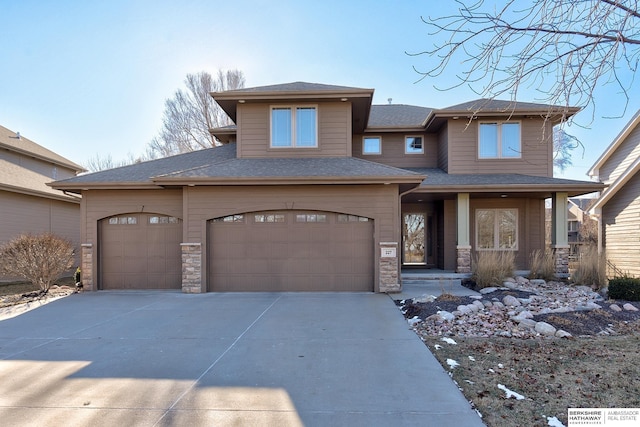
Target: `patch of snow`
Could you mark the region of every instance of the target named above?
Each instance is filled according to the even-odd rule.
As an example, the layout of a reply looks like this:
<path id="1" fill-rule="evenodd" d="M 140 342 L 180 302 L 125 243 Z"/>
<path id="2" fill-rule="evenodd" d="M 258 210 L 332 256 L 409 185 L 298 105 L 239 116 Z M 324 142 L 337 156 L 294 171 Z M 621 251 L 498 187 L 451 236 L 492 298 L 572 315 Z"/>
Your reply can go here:
<path id="1" fill-rule="evenodd" d="M 464 380 L 465 382 L 471 385 L 475 384 L 475 382 L 468 380 Z"/>
<path id="2" fill-rule="evenodd" d="M 545 417 L 547 418 L 548 426 L 555 427 L 565 427 L 563 423 L 556 417 L 555 416 L 553 417 Z"/>
<path id="3" fill-rule="evenodd" d="M 442 341 L 452 345 L 457 345 L 457 343 L 456 341 L 452 339 L 447 337 L 444 337 L 440 340 Z"/>
<path id="4" fill-rule="evenodd" d="M 435 344 L 434 346 L 435 350 L 438 350 L 442 349 L 442 346 L 438 344 Z"/>
<path id="5" fill-rule="evenodd" d="M 498 366 L 499 369 L 503 369 L 504 367 L 505 366 L 501 363 L 499 363 Z"/>
<path id="6" fill-rule="evenodd" d="M 472 356 L 468 356 L 469 360 L 474 362 L 477 360 Z"/>
<path id="7" fill-rule="evenodd" d="M 490 369 L 487 371 L 491 373 L 495 373 L 495 370 L 494 370 L 490 368 Z"/>
<path id="8" fill-rule="evenodd" d="M 505 391 L 507 400 L 508 399 L 512 397 L 513 397 L 517 400 L 522 400 L 526 398 L 522 395 L 518 393 L 508 389 L 507 387 L 501 384 L 498 384 L 498 388 L 504 391 Z"/>
<path id="9" fill-rule="evenodd" d="M 447 359 L 446 362 L 450 369 L 454 369 L 455 367 L 460 366 L 458 362 L 452 359 Z"/>
<path id="10" fill-rule="evenodd" d="M 408 324 L 411 326 L 413 326 L 422 321 L 418 316 L 414 316 L 413 318 L 407 320 Z"/>

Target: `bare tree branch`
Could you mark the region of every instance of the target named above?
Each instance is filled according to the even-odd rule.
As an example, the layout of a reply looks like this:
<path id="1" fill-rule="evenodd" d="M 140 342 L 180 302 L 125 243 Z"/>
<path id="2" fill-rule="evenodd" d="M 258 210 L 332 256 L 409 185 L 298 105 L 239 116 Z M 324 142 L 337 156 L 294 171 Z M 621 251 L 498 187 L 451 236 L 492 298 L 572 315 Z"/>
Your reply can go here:
<path id="1" fill-rule="evenodd" d="M 613 85 L 623 95 L 625 109 L 629 98 L 629 91 L 640 60 L 640 17 L 637 0 L 533 0 L 525 5 L 517 0 L 510 0 L 497 9 L 491 1 L 479 0 L 472 4 L 457 0 L 458 14 L 436 18 L 422 19 L 433 30 L 430 35 L 436 40 L 432 49 L 412 54 L 426 58 L 425 69 L 414 68 L 422 75 L 421 80 L 428 77 L 437 79 L 454 74 L 458 80 L 437 89 L 446 90 L 466 85 L 483 98 L 491 99 L 506 96 L 515 101 L 518 91 L 525 88 L 537 91 L 537 100 L 557 107 L 564 106 L 566 110 L 570 105 L 594 106 L 594 91 L 604 85 Z"/>

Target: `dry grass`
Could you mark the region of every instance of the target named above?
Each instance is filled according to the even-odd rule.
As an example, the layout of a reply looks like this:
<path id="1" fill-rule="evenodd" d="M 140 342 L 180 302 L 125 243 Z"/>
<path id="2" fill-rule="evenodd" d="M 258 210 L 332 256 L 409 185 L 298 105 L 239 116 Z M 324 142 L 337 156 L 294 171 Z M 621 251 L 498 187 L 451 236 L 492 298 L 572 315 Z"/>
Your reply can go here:
<path id="1" fill-rule="evenodd" d="M 581 250 L 580 257 L 575 271 L 571 276 L 571 281 L 576 284 L 589 286 L 595 289 L 599 289 L 607 285 L 606 270 L 606 257 L 604 253 L 598 255 L 597 248 L 593 247 L 588 247 Z"/>
<path id="2" fill-rule="evenodd" d="M 12 281 L 14 282 L 0 283 L 0 296 L 19 295 L 40 290 L 39 286 L 26 281 Z M 73 277 L 66 277 L 58 280 L 53 283 L 61 286 L 64 285 L 75 287 L 75 285 Z"/>
<path id="3" fill-rule="evenodd" d="M 496 285 L 501 285 L 506 277 L 512 277 L 515 269 L 515 254 L 511 251 L 481 251 L 474 260 L 472 270 L 472 279 L 475 281 L 478 288 L 483 288 Z"/>
<path id="4" fill-rule="evenodd" d="M 554 280 L 555 278 L 555 263 L 552 251 L 548 251 L 534 250 L 530 256 L 530 270 L 529 279 L 543 279 L 547 281 Z"/>
<path id="5" fill-rule="evenodd" d="M 636 335 L 583 338 L 569 340 L 551 339 L 528 340 L 465 338 L 454 337 L 457 345 L 446 344 L 438 337 L 426 337 L 425 343 L 446 370 L 450 371 L 465 395 L 473 403 L 483 416 L 483 421 L 490 427 L 533 426 L 548 426 L 547 417 L 556 417 L 567 426 L 567 408 L 586 408 L 609 407 L 640 408 L 640 371 L 636 368 L 640 363 L 640 335 Z M 505 392 L 498 388 L 498 383 L 524 396 L 524 400 L 507 399 Z M 458 362 L 460 366 L 452 369 L 445 363 L 448 358 Z M 436 350 L 436 344 L 442 347 Z"/>

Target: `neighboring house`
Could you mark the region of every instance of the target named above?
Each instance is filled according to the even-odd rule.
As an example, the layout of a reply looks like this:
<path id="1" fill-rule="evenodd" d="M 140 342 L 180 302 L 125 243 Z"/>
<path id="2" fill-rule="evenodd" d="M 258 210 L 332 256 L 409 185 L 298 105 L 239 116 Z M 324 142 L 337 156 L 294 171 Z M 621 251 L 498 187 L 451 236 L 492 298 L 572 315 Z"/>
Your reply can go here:
<path id="1" fill-rule="evenodd" d="M 588 174 L 606 184 L 606 189 L 602 192 L 591 210 L 600 218 L 599 224 L 600 230 L 599 249 L 606 251 L 607 258 L 617 270 L 640 277 L 640 172 L 640 115 L 640 109 L 589 170 Z"/>
<path id="2" fill-rule="evenodd" d="M 85 169 L 61 156 L 0 125 L 0 217 L 2 221 L 0 228 L 0 245 L 23 233 L 36 234 L 50 232 L 69 239 L 79 247 L 80 239 L 80 196 L 53 189 L 45 184 L 57 180 L 73 177 Z"/>
<path id="3" fill-rule="evenodd" d="M 570 256 L 577 256 L 581 247 L 584 243 L 580 237 L 581 228 L 590 220 L 589 209 L 595 201 L 595 198 L 588 197 L 590 198 L 570 198 L 568 202 L 568 242 L 570 246 Z"/>
<path id="4" fill-rule="evenodd" d="M 372 105 L 373 89 L 366 89 L 299 82 L 211 94 L 236 125 L 211 130 L 224 146 L 57 181 L 53 187 L 82 195 L 83 278 L 85 289 L 176 288 L 188 292 L 223 291 L 362 291 L 391 292 L 400 290 L 400 268 L 431 268 L 470 273 L 472 256 L 486 250 L 507 250 L 515 252 L 518 268 L 526 268 L 530 251 L 544 248 L 544 199 L 553 197 L 555 224 L 554 242 L 560 271 L 567 273 L 568 251 L 566 226 L 567 198 L 602 189 L 601 184 L 553 178 L 552 127 L 564 115 L 573 115 L 578 109 L 549 114 L 549 105 L 480 100 L 439 110 L 409 105 Z"/>

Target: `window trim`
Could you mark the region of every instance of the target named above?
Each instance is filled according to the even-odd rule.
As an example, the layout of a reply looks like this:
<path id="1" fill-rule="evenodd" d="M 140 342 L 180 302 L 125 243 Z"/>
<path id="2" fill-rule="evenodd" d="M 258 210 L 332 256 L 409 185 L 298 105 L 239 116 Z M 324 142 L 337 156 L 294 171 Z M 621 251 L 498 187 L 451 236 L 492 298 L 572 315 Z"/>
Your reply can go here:
<path id="1" fill-rule="evenodd" d="M 519 209 L 511 207 L 506 208 L 479 208 L 475 209 L 474 221 L 475 229 L 475 241 L 476 251 L 519 251 Z M 500 248 L 499 211 L 515 211 L 515 243 L 514 247 L 508 248 Z M 494 246 L 490 248 L 481 248 L 479 242 L 479 236 L 478 217 L 480 211 L 491 211 L 495 212 L 494 221 Z"/>
<path id="2" fill-rule="evenodd" d="M 319 148 L 319 140 L 318 135 L 319 131 L 318 120 L 319 113 L 318 104 L 274 104 L 269 106 L 269 148 L 278 150 L 283 149 L 315 149 Z M 297 145 L 296 131 L 297 129 L 296 116 L 295 111 L 299 108 L 313 108 L 315 112 L 315 133 L 314 137 L 315 141 L 315 145 L 303 145 L 301 146 Z M 289 109 L 291 117 L 291 138 L 290 145 L 284 146 L 273 146 L 273 111 L 277 109 Z"/>
<path id="3" fill-rule="evenodd" d="M 381 155 L 382 153 L 382 137 L 377 135 L 363 135 L 362 140 L 362 155 Z M 379 143 L 378 146 L 378 151 L 376 152 L 366 152 L 365 149 L 365 140 L 368 139 L 377 139 Z"/>
<path id="4" fill-rule="evenodd" d="M 522 159 L 522 120 L 483 120 L 478 122 L 477 145 L 477 155 L 479 160 L 496 160 L 494 159 L 507 160 L 511 159 L 514 160 Z M 519 147 L 518 156 L 502 156 L 502 124 L 518 124 L 519 130 Z M 481 151 L 481 133 L 480 129 L 483 124 L 496 124 L 498 128 L 497 131 L 497 156 L 482 156 Z"/>
<path id="5" fill-rule="evenodd" d="M 425 139 L 423 135 L 406 135 L 404 139 L 404 151 L 406 155 L 424 154 L 424 147 Z M 411 138 L 420 138 L 421 140 L 421 147 L 420 151 L 409 151 L 407 150 L 408 146 L 408 139 Z"/>

